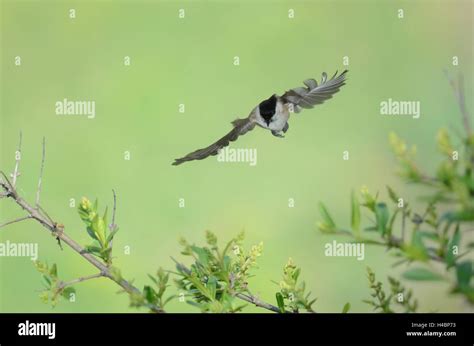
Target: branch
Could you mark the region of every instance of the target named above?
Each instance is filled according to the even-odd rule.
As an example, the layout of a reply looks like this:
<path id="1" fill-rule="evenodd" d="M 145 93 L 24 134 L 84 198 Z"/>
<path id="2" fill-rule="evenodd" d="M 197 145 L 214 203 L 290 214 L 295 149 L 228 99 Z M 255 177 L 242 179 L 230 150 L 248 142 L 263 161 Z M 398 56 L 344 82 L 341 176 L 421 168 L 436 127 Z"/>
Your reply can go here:
<path id="1" fill-rule="evenodd" d="M 22 219 L 27 219 L 31 218 L 37 221 L 46 229 L 50 231 L 52 235 L 72 249 L 100 271 L 101 275 L 113 281 L 129 294 L 141 294 L 141 291 L 126 280 L 122 278 L 118 278 L 112 274 L 108 266 L 89 253 L 79 244 L 64 232 L 64 225 L 54 222 L 39 205 L 39 198 L 41 190 L 41 181 L 44 167 L 45 141 L 43 137 L 43 153 L 37 194 L 36 199 L 36 206 L 35 208 L 19 195 L 4 173 L 0 171 L 0 174 L 5 178 L 0 180 L 0 185 L 5 196 L 10 198 L 28 214 Z M 157 305 L 148 304 L 147 307 L 154 312 L 161 313 L 165 311 Z M 19 219 L 12 222 L 5 223 L 8 224 L 22 220 Z"/>
<path id="2" fill-rule="evenodd" d="M 103 272 L 103 276 L 108 278 L 116 283 L 124 289 L 127 293 L 132 294 L 137 293 L 141 294 L 140 290 L 135 287 L 129 282 L 124 279 L 114 277 L 107 266 L 85 250 L 81 245 L 67 235 L 64 231 L 64 227 L 55 222 L 53 223 L 41 214 L 38 210 L 34 208 L 18 195 L 11 196 L 18 205 L 27 212 L 29 216 L 37 221 L 45 228 L 52 232 L 52 235 L 55 236 L 99 270 Z M 155 312 L 165 312 L 157 306 L 148 306 Z"/>
<path id="3" fill-rule="evenodd" d="M 112 219 L 110 227 L 110 231 L 112 231 L 116 229 L 115 219 L 116 215 L 116 208 L 117 202 L 116 193 L 114 189 L 112 189 L 113 195 L 113 208 Z"/>
<path id="4" fill-rule="evenodd" d="M 116 231 L 117 227 L 117 226 L 115 223 L 116 212 L 116 208 L 117 202 L 116 193 L 114 189 L 112 189 L 113 195 L 113 208 L 111 224 L 109 226 L 109 231 L 112 232 Z M 113 242 L 113 237 L 110 242 L 110 256 L 112 256 Z"/>
<path id="5" fill-rule="evenodd" d="M 42 149 L 42 157 L 38 185 L 36 197 L 36 209 L 39 209 L 40 196 L 41 192 L 42 182 L 42 178 L 44 169 L 45 153 L 45 139 L 43 136 Z"/>
<path id="6" fill-rule="evenodd" d="M 446 70 L 445 73 L 452 88 L 455 96 L 458 102 L 465 130 L 468 137 L 470 137 L 472 133 L 470 121 L 470 115 L 466 107 L 465 103 L 463 78 L 462 74 L 459 74 L 457 84 L 449 75 Z"/>
<path id="7" fill-rule="evenodd" d="M 13 174 L 12 175 L 12 183 L 13 187 L 15 187 L 17 179 L 18 176 L 20 175 L 19 170 L 19 166 L 21 159 L 21 153 L 22 137 L 22 133 L 20 130 L 19 136 L 19 140 L 18 149 L 16 153 L 15 154 L 15 158 L 16 162 Z"/>
<path id="8" fill-rule="evenodd" d="M 255 305 L 255 306 L 263 308 L 274 312 L 279 313 L 281 312 L 279 308 L 271 304 L 261 301 L 258 297 L 248 294 L 239 293 L 235 294 L 235 296 L 240 299 L 246 301 Z"/>
<path id="9" fill-rule="evenodd" d="M 402 220 L 401 237 L 401 242 L 404 242 L 405 237 L 406 219 L 406 208 L 404 205 L 402 212 Z"/>
<path id="10" fill-rule="evenodd" d="M 2 180 L 0 176 L 0 188 L 1 186 L 3 190 L 2 194 L 2 198 L 5 197 L 11 197 L 11 194 L 15 193 L 16 195 L 16 191 L 12 184 L 9 180 L 5 173 L 2 171 L 0 171 L 0 175 L 4 178 Z"/>
<path id="11" fill-rule="evenodd" d="M 104 277 L 104 273 L 100 272 L 101 273 L 94 274 L 87 276 L 77 278 L 66 282 L 62 281 L 59 283 L 58 288 L 59 289 L 63 289 L 68 286 L 71 286 L 78 283 L 89 280 L 101 277 Z"/>
<path id="12" fill-rule="evenodd" d="M 392 248 L 396 248 L 400 250 L 404 250 L 403 249 L 404 242 L 402 238 L 399 238 L 391 235 L 389 239 L 382 239 L 386 241 L 373 241 L 370 239 L 366 239 L 366 240 L 370 240 L 370 244 L 382 246 Z M 356 238 L 352 232 L 345 230 L 339 230 L 333 233 L 337 234 L 344 235 L 354 238 L 356 241 L 363 242 L 364 242 L 364 240 Z M 428 254 L 428 255 L 430 259 L 435 261 L 444 263 L 444 260 L 440 257 L 436 255 L 431 253 L 432 254 Z"/>
<path id="13" fill-rule="evenodd" d="M 31 219 L 31 216 L 24 216 L 26 217 L 22 217 L 8 222 L 6 222 L 2 224 L 0 224 L 0 228 L 1 228 L 8 225 L 18 222 L 25 221 L 23 220 Z"/>
<path id="14" fill-rule="evenodd" d="M 253 304 L 258 307 L 260 307 L 274 312 L 279 313 L 281 312 L 279 308 L 278 307 L 271 304 L 265 302 L 261 300 L 257 297 L 249 293 L 247 294 L 239 293 L 235 293 L 234 296 L 240 299 Z M 175 262 L 178 269 L 184 272 L 189 275 L 191 275 L 191 270 L 181 263 L 172 257 L 170 258 Z"/>
<path id="15" fill-rule="evenodd" d="M 398 249 L 403 250 L 403 247 L 404 243 L 402 239 L 394 236 L 391 236 L 386 245 L 390 247 L 394 247 Z M 435 261 L 444 263 L 444 262 L 443 258 L 432 253 L 428 254 L 429 259 Z"/>

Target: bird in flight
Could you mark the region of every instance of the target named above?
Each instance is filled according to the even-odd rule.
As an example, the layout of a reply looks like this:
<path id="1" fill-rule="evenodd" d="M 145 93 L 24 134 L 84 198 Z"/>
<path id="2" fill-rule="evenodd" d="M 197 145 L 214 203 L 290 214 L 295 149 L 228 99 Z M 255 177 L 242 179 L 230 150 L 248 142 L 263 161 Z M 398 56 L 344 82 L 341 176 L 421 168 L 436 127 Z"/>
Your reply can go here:
<path id="1" fill-rule="evenodd" d="M 251 111 L 248 117 L 243 119 L 237 119 L 232 122 L 233 129 L 223 137 L 214 143 L 205 148 L 196 150 L 181 158 L 175 159 L 172 165 L 179 165 L 185 162 L 195 160 L 201 160 L 211 156 L 217 155 L 219 151 L 241 136 L 252 130 L 257 126 L 270 130 L 273 135 L 277 137 L 284 137 L 282 133 L 286 133 L 289 128 L 288 121 L 290 112 L 300 113 L 301 108 L 309 109 L 333 97 L 345 83 L 347 70 L 338 75 L 336 71 L 332 78 L 328 79 L 327 74 L 323 72 L 319 85 L 315 79 L 308 79 L 303 82 L 306 87 L 299 87 L 288 90 L 281 96 L 274 94 L 269 98 L 263 101 Z"/>

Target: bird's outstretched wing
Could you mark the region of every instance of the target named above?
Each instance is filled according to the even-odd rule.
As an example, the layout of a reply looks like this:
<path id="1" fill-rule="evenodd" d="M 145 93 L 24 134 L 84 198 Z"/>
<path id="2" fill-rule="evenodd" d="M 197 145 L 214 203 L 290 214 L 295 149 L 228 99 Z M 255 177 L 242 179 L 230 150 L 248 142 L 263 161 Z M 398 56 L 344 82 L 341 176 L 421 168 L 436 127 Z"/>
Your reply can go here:
<path id="1" fill-rule="evenodd" d="M 284 102 L 292 104 L 294 112 L 299 112 L 301 108 L 309 109 L 314 107 L 315 105 L 320 104 L 329 99 L 345 84 L 347 70 L 346 70 L 337 77 L 337 72 L 328 80 L 325 71 L 322 76 L 319 86 L 316 80 L 312 79 L 305 80 L 303 83 L 307 86 L 305 87 L 300 87 L 289 90 L 283 94 L 282 98 Z"/>
<path id="2" fill-rule="evenodd" d="M 256 124 L 255 124 L 254 120 L 249 117 L 244 119 L 237 119 L 232 122 L 233 128 L 229 133 L 214 143 L 207 147 L 202 149 L 197 150 L 181 158 L 175 160 L 172 164 L 177 165 L 181 164 L 187 161 L 197 160 L 201 160 L 210 156 L 218 154 L 219 150 L 229 145 L 230 141 L 235 141 L 238 137 L 246 133 L 254 128 Z"/>

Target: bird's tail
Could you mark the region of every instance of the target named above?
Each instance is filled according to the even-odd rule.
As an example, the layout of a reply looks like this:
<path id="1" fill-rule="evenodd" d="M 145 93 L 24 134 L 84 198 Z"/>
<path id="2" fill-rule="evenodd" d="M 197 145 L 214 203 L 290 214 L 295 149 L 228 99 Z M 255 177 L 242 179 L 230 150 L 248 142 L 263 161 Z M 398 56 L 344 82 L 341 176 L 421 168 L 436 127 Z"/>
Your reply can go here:
<path id="1" fill-rule="evenodd" d="M 231 142 L 235 141 L 239 136 L 244 134 L 252 129 L 256 125 L 248 119 L 248 118 L 244 119 L 237 119 L 232 121 L 233 129 L 226 135 L 214 143 L 209 146 L 205 148 L 199 149 L 181 158 L 176 159 L 172 164 L 176 166 L 188 161 L 205 159 L 209 156 L 213 156 L 218 154 L 219 150 L 227 146 Z"/>

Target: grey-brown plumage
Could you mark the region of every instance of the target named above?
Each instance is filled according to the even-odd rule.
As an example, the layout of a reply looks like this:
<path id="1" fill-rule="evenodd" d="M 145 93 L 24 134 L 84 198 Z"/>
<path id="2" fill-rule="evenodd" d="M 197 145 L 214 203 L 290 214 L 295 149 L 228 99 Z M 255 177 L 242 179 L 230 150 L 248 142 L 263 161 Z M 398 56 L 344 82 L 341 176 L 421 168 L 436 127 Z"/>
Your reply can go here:
<path id="1" fill-rule="evenodd" d="M 199 160 L 218 154 L 219 150 L 229 145 L 230 142 L 237 140 L 238 137 L 252 130 L 257 125 L 262 128 L 270 130 L 273 135 L 279 137 L 283 137 L 281 132 L 285 133 L 288 129 L 288 121 L 290 112 L 300 112 L 301 108 L 309 109 L 333 97 L 345 83 L 347 70 L 337 76 L 337 71 L 330 80 L 327 79 L 327 74 L 323 73 L 319 86 L 316 80 L 310 79 L 304 81 L 305 87 L 298 87 L 285 92 L 281 97 L 274 94 L 268 99 L 263 101 L 251 111 L 248 117 L 244 119 L 237 119 L 232 122 L 233 128 L 230 132 L 216 142 L 205 148 L 199 149 L 185 156 L 174 161 L 172 165 L 178 165 L 188 161 Z"/>
<path id="2" fill-rule="evenodd" d="M 172 165 L 178 165 L 184 162 L 188 161 L 197 160 L 201 160 L 209 156 L 213 156 L 218 154 L 219 150 L 229 145 L 229 142 L 235 141 L 240 136 L 251 130 L 255 127 L 255 122 L 250 121 L 249 117 L 244 119 L 237 119 L 232 122 L 233 128 L 229 133 L 211 145 L 205 148 L 197 150 L 189 154 L 182 158 L 177 159 L 176 158 Z"/>
<path id="3" fill-rule="evenodd" d="M 300 108 L 304 108 L 309 109 L 314 107 L 315 105 L 320 104 L 329 99 L 336 93 L 337 93 L 342 86 L 345 85 L 347 69 L 338 76 L 336 72 L 331 79 L 327 80 L 327 74 L 322 72 L 322 78 L 320 84 L 318 85 L 317 81 L 313 79 L 308 79 L 303 82 L 307 87 L 300 87 L 292 89 L 286 92 L 281 96 L 285 101 L 293 105 L 294 109 L 293 109 L 296 113 L 300 112 Z"/>

